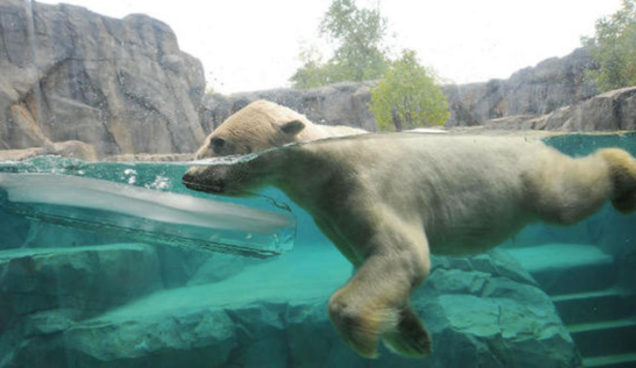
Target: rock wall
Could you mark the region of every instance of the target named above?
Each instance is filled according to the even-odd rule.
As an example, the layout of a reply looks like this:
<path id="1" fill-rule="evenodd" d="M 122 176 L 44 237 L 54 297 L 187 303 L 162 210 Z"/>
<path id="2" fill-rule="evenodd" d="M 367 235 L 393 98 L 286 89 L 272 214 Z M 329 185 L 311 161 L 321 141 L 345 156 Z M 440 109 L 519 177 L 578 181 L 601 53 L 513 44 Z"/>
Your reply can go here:
<path id="1" fill-rule="evenodd" d="M 544 61 L 533 67 L 526 68 L 515 73 L 508 80 L 492 80 L 488 82 L 459 85 L 446 85 L 441 88 L 446 96 L 451 114 L 446 124 L 447 127 L 480 125 L 491 119 L 514 115 L 545 114 L 564 106 L 568 106 L 587 99 L 598 93 L 595 87 L 585 81 L 584 70 L 594 67 L 591 58 L 583 49 L 578 49 L 564 58 L 552 58 Z M 375 85 L 375 81 L 359 83 L 348 82 L 307 90 L 279 89 L 235 94 L 230 96 L 208 95 L 204 100 L 204 122 L 206 131 L 211 131 L 230 115 L 249 103 L 259 99 L 267 99 L 291 108 L 304 114 L 312 121 L 329 125 L 349 125 L 373 131 L 377 131 L 377 124 L 367 105 L 371 102 L 370 91 Z"/>
<path id="2" fill-rule="evenodd" d="M 536 114 L 547 114 L 561 107 L 575 104 L 595 96 L 598 92 L 595 87 L 585 80 L 584 71 L 595 66 L 589 55 L 584 49 L 578 49 L 563 58 L 552 58 L 543 61 L 536 66 L 523 69 L 515 73 L 508 80 L 494 80 L 484 83 L 448 86 L 443 88 L 448 100 L 451 115 L 446 125 L 447 127 L 480 125 L 489 120 L 506 116 Z"/>
<path id="3" fill-rule="evenodd" d="M 261 99 L 269 100 L 288 107 L 305 115 L 313 122 L 328 125 L 347 125 L 373 131 L 377 131 L 377 124 L 367 105 L 371 100 L 370 95 L 370 89 L 374 87 L 374 82 L 344 82 L 309 90 L 277 89 L 242 93 L 238 93 L 230 96 L 225 96 L 218 94 L 207 95 L 204 99 L 204 122 L 206 131 L 211 132 L 232 114 L 252 102 Z"/>
<path id="4" fill-rule="evenodd" d="M 504 129 L 539 130 L 586 131 L 599 131 L 636 130 L 636 86 L 622 89 L 606 92 L 581 103 L 570 106 L 563 107 L 551 113 L 542 115 L 522 115 L 505 117 L 484 122 L 484 128 Z"/>
<path id="5" fill-rule="evenodd" d="M 79 7 L 64 5 L 53 6 L 18 0 L 3 0 L 0 4 L 0 118 L 0 149 L 17 149 L 42 146 L 48 143 L 75 140 L 93 145 L 98 155 L 145 153 L 177 153 L 194 151 L 205 137 L 200 122 L 200 105 L 205 86 L 203 68 L 198 60 L 180 51 L 176 37 L 168 25 L 143 15 L 132 15 L 120 20 L 101 16 Z"/>

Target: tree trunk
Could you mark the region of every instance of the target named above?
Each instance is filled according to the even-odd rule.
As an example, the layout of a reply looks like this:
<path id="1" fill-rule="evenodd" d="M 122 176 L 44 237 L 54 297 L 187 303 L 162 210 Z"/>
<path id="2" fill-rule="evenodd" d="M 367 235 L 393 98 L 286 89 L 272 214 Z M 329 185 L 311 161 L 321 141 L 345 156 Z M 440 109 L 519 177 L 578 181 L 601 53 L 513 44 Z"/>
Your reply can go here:
<path id="1" fill-rule="evenodd" d="M 392 115 L 392 121 L 395 127 L 396 127 L 396 131 L 400 131 L 403 129 L 401 120 L 399 116 L 399 115 L 395 109 L 392 109 L 391 113 Z"/>

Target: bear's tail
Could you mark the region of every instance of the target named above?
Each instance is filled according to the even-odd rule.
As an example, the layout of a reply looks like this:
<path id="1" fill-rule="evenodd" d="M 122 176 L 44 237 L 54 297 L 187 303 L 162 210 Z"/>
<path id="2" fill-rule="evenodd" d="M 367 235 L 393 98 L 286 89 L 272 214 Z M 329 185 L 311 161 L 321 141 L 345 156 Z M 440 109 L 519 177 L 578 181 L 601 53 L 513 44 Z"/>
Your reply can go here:
<path id="1" fill-rule="evenodd" d="M 632 213 L 636 211 L 636 159 L 624 150 L 613 148 L 599 150 L 598 153 L 609 165 L 611 178 L 613 185 L 613 194 L 611 200 L 613 207 L 618 211 L 624 214 Z"/>

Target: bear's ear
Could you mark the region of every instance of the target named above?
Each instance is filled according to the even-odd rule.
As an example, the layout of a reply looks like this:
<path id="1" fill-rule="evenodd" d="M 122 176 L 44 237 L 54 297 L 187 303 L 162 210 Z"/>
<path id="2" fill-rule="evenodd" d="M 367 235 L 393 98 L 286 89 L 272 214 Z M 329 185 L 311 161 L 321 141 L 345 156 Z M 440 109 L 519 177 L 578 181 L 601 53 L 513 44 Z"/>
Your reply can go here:
<path id="1" fill-rule="evenodd" d="M 280 129 L 286 134 L 292 135 L 296 135 L 297 134 L 305 128 L 305 124 L 303 122 L 296 120 L 283 124 Z"/>

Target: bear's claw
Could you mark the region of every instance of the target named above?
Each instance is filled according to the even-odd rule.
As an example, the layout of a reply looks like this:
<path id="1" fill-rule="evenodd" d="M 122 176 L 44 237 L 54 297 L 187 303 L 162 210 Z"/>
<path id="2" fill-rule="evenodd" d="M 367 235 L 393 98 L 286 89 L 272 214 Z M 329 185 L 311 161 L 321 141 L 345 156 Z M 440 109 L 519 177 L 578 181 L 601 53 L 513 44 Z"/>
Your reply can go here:
<path id="1" fill-rule="evenodd" d="M 396 330 L 383 335 L 383 340 L 386 346 L 391 350 L 404 356 L 411 358 L 421 358 L 432 353 L 432 340 L 427 330 L 421 323 L 419 319 L 410 307 L 400 312 L 400 319 Z"/>

